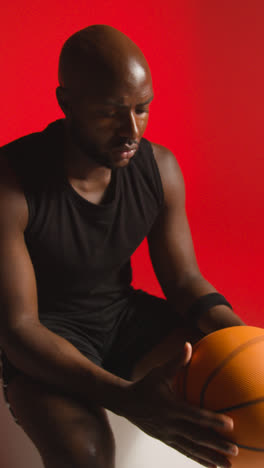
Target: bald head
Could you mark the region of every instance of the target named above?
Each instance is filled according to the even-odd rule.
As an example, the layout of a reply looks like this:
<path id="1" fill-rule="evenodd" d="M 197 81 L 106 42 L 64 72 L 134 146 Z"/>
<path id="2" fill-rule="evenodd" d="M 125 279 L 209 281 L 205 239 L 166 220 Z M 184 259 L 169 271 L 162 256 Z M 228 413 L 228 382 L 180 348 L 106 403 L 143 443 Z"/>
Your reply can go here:
<path id="1" fill-rule="evenodd" d="M 75 33 L 67 40 L 62 49 L 59 62 L 59 85 L 56 90 L 58 102 L 65 115 L 65 128 L 72 143 L 85 158 L 105 167 L 122 167 L 130 162 L 125 151 L 121 155 L 119 148 L 134 145 L 129 154 L 131 158 L 142 137 L 148 123 L 149 105 L 153 98 L 152 80 L 150 70 L 144 55 L 134 42 L 121 32 L 109 26 L 101 25 L 93 25 Z"/>
<path id="2" fill-rule="evenodd" d="M 146 80 L 151 80 L 151 75 L 148 64 L 143 54 L 136 44 L 124 34 L 112 27 L 105 25 L 93 25 L 79 31 L 70 37 L 65 43 L 60 54 L 59 67 L 59 82 L 61 86 L 72 91 L 80 91 L 84 90 L 93 93 L 106 91 L 117 86 L 121 87 L 124 80 L 128 86 L 139 85 Z"/>

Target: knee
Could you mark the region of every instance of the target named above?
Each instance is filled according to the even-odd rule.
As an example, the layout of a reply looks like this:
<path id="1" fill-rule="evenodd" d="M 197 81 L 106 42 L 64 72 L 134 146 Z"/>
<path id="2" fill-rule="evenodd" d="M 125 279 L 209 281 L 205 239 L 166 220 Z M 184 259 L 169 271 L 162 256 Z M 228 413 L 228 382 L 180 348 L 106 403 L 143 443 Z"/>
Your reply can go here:
<path id="1" fill-rule="evenodd" d="M 102 441 L 102 437 L 98 440 L 93 437 L 88 437 L 84 441 L 82 437 L 78 440 L 76 440 L 72 447 L 65 453 L 66 457 L 65 456 L 67 465 L 63 465 L 64 467 L 69 465 L 69 467 L 80 468 L 114 468 L 115 464 L 115 443 L 114 438 L 112 433 L 110 433 Z"/>
<path id="2" fill-rule="evenodd" d="M 108 446 L 101 444 L 100 446 L 90 443 L 83 447 L 81 452 L 79 454 L 80 458 L 79 463 L 76 467 L 81 468 L 114 468 L 115 464 L 115 445 Z"/>
<path id="3" fill-rule="evenodd" d="M 78 453 L 69 451 L 63 453 L 58 453 L 50 455 L 46 455 L 40 454 L 45 468 L 115 468 L 115 452 L 113 451 L 110 452 L 103 447 L 98 447 L 90 446 L 88 447 L 82 447 Z"/>
<path id="4" fill-rule="evenodd" d="M 39 451 L 44 464 L 45 468 L 115 468 L 115 442 L 113 434 L 111 430 L 106 434 L 100 436 L 93 431 L 88 434 L 81 433 L 75 430 L 67 444 L 64 439 L 56 440 L 56 447 L 49 446 L 49 449 L 44 451 Z"/>

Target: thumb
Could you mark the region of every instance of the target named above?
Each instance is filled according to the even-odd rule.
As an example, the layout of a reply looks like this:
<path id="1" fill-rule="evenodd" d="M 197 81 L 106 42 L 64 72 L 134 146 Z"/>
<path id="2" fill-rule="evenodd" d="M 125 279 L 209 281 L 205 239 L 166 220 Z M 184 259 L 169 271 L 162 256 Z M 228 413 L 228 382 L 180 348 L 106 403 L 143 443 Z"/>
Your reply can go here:
<path id="1" fill-rule="evenodd" d="M 191 343 L 187 342 L 185 342 L 183 349 L 179 352 L 178 352 L 176 356 L 171 359 L 164 364 L 160 366 L 160 370 L 163 376 L 168 379 L 175 379 L 177 373 L 181 368 L 186 366 L 189 362 L 191 358 L 192 354 L 192 347 Z"/>

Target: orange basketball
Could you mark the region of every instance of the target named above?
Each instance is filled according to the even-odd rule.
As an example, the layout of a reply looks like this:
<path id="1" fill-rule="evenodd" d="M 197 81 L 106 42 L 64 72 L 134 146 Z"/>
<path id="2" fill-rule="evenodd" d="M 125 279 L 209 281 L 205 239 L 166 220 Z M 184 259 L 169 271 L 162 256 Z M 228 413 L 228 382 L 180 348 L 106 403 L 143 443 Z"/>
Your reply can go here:
<path id="1" fill-rule="evenodd" d="M 233 467 L 242 468 L 264 468 L 264 329 L 248 326 L 237 326 L 219 330 L 206 336 L 193 346 L 193 354 L 190 362 L 177 377 L 175 384 L 177 391 L 184 400 L 191 404 L 231 416 L 234 422 L 234 428 L 232 432 L 225 432 L 229 440 L 237 444 L 239 448 L 239 456 L 230 458 Z"/>

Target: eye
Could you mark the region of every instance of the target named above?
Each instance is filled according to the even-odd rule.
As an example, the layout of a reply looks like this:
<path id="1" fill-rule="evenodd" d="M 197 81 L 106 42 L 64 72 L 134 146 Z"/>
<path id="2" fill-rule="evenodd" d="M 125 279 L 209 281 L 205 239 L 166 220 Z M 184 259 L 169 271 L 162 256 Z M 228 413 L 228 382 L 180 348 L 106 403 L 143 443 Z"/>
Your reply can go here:
<path id="1" fill-rule="evenodd" d="M 147 109 L 142 109 L 144 108 L 140 109 L 136 109 L 136 113 L 140 115 L 140 114 L 149 113 L 149 110 Z"/>
<path id="2" fill-rule="evenodd" d="M 116 111 L 102 111 L 100 112 L 100 116 L 101 116 L 105 118 L 111 118 L 115 116 L 116 115 Z"/>

